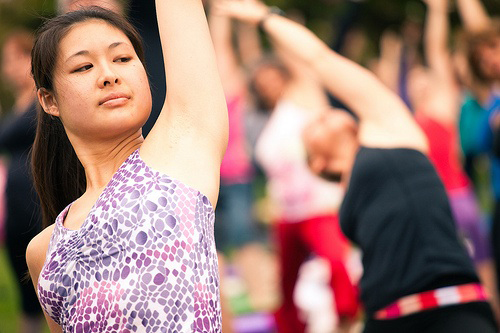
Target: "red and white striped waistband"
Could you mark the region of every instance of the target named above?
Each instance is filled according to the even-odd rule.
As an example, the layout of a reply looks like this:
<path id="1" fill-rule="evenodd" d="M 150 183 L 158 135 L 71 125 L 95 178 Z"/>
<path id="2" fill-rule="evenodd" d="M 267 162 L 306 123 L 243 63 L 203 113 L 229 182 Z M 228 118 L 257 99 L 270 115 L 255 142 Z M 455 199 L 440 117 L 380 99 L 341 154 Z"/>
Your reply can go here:
<path id="1" fill-rule="evenodd" d="M 386 307 L 374 313 L 374 318 L 380 320 L 393 319 L 430 309 L 451 305 L 479 301 L 484 301 L 488 299 L 487 295 L 483 287 L 478 283 L 471 283 L 461 285 L 445 287 L 406 296 L 401 298 L 397 301 Z"/>

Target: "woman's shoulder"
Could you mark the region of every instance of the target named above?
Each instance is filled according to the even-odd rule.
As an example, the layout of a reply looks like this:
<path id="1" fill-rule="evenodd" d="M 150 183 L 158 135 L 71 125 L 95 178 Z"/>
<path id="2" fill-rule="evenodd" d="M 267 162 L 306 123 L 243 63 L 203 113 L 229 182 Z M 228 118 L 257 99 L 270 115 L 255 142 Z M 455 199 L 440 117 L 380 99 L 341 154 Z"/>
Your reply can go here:
<path id="1" fill-rule="evenodd" d="M 32 239 L 28 245 L 26 252 L 26 259 L 30 274 L 33 279 L 37 279 L 45 261 L 46 253 L 48 249 L 50 241 L 55 225 L 54 223 L 42 231 Z"/>

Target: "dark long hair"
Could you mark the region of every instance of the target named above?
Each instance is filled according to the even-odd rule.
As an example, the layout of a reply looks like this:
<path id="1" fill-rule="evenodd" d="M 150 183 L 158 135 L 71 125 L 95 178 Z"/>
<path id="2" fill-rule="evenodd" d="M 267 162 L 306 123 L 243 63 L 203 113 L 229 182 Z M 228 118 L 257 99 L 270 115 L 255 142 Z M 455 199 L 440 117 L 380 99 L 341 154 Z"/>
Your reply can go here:
<path id="1" fill-rule="evenodd" d="M 488 84 L 495 80 L 488 75 L 489 74 L 484 72 L 481 66 L 481 61 L 482 61 L 479 50 L 483 47 L 488 46 L 495 42 L 496 39 L 500 38 L 500 20 L 493 20 L 492 24 L 485 29 L 476 32 L 472 32 L 467 34 L 467 54 L 468 60 L 472 73 L 480 82 Z"/>
<path id="2" fill-rule="evenodd" d="M 35 187 L 40 197 L 44 228 L 53 223 L 60 212 L 70 203 L 78 198 L 85 192 L 86 186 L 85 172 L 67 136 L 60 118 L 47 114 L 39 105 L 37 115 L 37 126 L 36 135 L 32 150 L 32 170 Z M 144 55 L 142 43 L 138 33 L 123 17 L 110 11 L 97 7 L 91 7 L 68 13 L 49 20 L 38 30 L 36 40 L 32 52 L 32 73 L 37 89 L 43 88 L 54 93 L 53 80 L 60 40 L 69 32 L 73 25 L 92 19 L 102 20 L 122 31 L 128 38 L 132 44 L 140 60 L 144 63 Z"/>

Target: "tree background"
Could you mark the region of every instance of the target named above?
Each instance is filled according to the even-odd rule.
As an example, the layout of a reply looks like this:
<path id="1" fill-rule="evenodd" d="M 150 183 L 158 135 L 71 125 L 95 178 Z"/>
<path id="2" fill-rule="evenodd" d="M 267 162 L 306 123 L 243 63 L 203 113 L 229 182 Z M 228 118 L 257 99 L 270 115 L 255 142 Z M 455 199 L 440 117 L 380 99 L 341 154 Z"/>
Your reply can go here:
<path id="1" fill-rule="evenodd" d="M 341 32 L 343 25 L 356 33 L 350 35 L 352 44 L 357 50 L 345 50 L 349 52 L 358 53 L 355 60 L 363 63 L 378 53 L 378 43 L 381 33 L 388 28 L 401 33 L 403 23 L 409 20 L 418 26 L 423 20 L 425 12 L 425 7 L 421 0 L 367 0 L 359 2 L 344 0 L 265 0 L 268 4 L 277 6 L 292 14 L 301 13 L 305 19 L 306 25 L 328 43 L 334 46 L 337 37 Z M 56 0 L 0 0 L 0 44 L 1 46 L 6 35 L 11 31 L 21 27 L 35 30 L 45 18 L 55 15 L 56 11 Z M 13 101 L 8 88 L 0 79 L 0 106 L 2 110 L 9 110 Z M 500 0 L 482 0 L 489 13 L 493 15 L 500 15 Z M 454 27 L 458 28 L 460 23 L 457 13 L 452 9 L 451 20 Z M 352 41 L 357 39 L 358 43 Z"/>

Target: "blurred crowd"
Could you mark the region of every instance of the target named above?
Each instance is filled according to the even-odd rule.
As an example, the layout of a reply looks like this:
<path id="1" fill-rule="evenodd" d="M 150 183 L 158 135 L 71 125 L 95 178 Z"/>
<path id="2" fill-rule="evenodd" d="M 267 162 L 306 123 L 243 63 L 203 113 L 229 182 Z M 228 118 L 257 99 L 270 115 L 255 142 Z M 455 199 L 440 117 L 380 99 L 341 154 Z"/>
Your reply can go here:
<path id="1" fill-rule="evenodd" d="M 229 113 L 229 142 L 221 168 L 221 187 L 216 213 L 215 236 L 219 258 L 224 332 L 355 332 L 361 330 L 362 311 L 357 286 L 362 271 L 359 250 L 348 241 L 340 230 L 338 216 L 345 189 L 331 173 L 322 179 L 311 171 L 302 136 L 311 120 L 344 107 L 337 97 L 329 94 L 313 72 L 278 45 L 269 41 L 259 27 L 239 21 L 217 11 L 218 0 L 206 0 L 205 5 Z M 378 42 L 379 56 L 367 60 L 362 53 L 367 37 L 359 29 L 352 29 L 353 14 L 364 6 L 364 1 L 347 1 L 349 8 L 331 48 L 369 68 L 386 86 L 400 96 L 426 135 L 429 145 L 429 156 L 445 187 L 459 234 L 465 243 L 482 283 L 488 291 L 496 319 L 500 320 L 500 115 L 500 24 L 495 17 L 498 13 L 488 13 L 480 0 L 422 0 L 426 7 L 425 20 L 421 23 L 408 19 L 401 27 L 387 29 Z M 15 100 L 11 110 L 3 110 L 0 131 L 0 149 L 2 156 L 0 167 L 0 236 L 5 247 L 19 288 L 21 314 L 18 333 L 43 332 L 43 316 L 31 283 L 25 279 L 27 269 L 24 257 L 28 242 L 41 230 L 40 210 L 30 175 L 29 152 L 35 136 L 36 92 L 30 72 L 33 31 L 18 28 L 1 41 L 1 76 Z M 76 10 L 81 6 L 98 5 L 127 16 L 140 32 L 145 44 L 147 68 L 153 93 L 153 107 L 151 117 L 142 130 L 146 137 L 162 107 L 166 90 L 161 49 L 153 1 L 135 0 L 58 0 L 57 10 L 61 13 Z M 275 12 L 307 26 L 307 19 L 298 11 L 282 12 L 274 7 Z M 456 11 L 461 21 L 456 29 L 450 29 L 449 16 Z"/>

